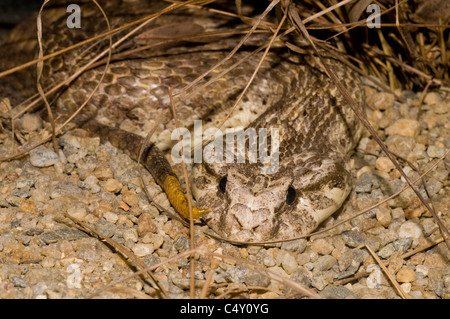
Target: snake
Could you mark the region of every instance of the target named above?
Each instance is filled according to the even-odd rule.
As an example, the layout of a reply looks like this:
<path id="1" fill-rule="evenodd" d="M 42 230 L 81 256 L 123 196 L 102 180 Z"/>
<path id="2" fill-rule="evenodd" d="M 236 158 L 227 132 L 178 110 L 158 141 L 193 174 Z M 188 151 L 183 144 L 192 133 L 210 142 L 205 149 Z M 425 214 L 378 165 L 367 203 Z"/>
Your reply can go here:
<path id="1" fill-rule="evenodd" d="M 190 165 L 190 185 L 196 202 L 191 212 L 194 219 L 199 218 L 221 237 L 232 240 L 249 242 L 291 238 L 310 233 L 342 206 L 352 188 L 352 175 L 348 157 L 361 137 L 362 129 L 358 119 L 324 69 L 323 62 L 335 73 L 360 108 L 364 110 L 364 92 L 361 79 L 350 67 L 325 53 L 322 62 L 313 54 L 301 54 L 287 48 L 286 41 L 296 41 L 284 36 L 275 40 L 266 55 L 260 48 L 268 43 L 273 32 L 254 32 L 233 55 L 229 54 L 250 28 L 238 18 L 195 7 L 183 6 L 153 19 L 144 27 L 115 47 L 108 68 L 104 58 L 90 66 L 50 98 L 53 114 L 59 123 L 68 118 L 94 92 L 86 107 L 70 122 L 110 142 L 136 159 L 141 154 L 142 162 L 167 195 L 171 204 L 184 217 L 189 218 L 189 206 L 184 191 L 172 169 L 167 154 L 179 141 L 171 136 L 178 126 L 172 115 L 171 92 L 175 100 L 174 107 L 179 122 L 184 128 L 193 129 L 197 120 L 202 122 L 201 134 L 209 129 L 225 133 L 201 148 L 203 159 Z M 67 12 L 56 15 L 49 9 L 42 15 L 44 55 L 109 31 L 100 12 L 92 3 L 82 5 L 81 28 L 67 28 Z M 45 61 L 40 82 L 45 89 L 55 85 L 83 67 L 95 56 L 109 46 L 108 37 L 103 37 Z M 2 44 L 1 69 L 8 69 L 7 63 L 19 64 L 20 58 L 32 60 L 38 50 L 35 35 L 29 29 L 36 24 L 34 19 L 18 26 Z M 163 1 L 115 0 L 102 3 L 112 28 L 120 26 L 168 7 Z M 29 68 L 0 79 L 1 96 L 20 101 L 36 87 L 35 71 Z M 229 117 L 229 112 L 248 83 L 255 69 L 255 78 Z M 141 146 L 151 128 L 156 128 L 150 143 L 141 153 Z M 229 161 L 215 151 L 228 147 L 225 151 L 237 155 Z M 241 144 L 226 145 L 227 136 L 234 138 L 242 137 Z M 260 141 L 264 141 L 266 154 L 276 154 L 277 158 L 264 156 L 263 150 L 256 147 Z M 244 7 L 247 16 L 257 17 L 252 6 Z M 125 34 L 124 30 L 113 35 L 114 42 Z M 230 10 L 230 4 L 226 2 L 219 9 Z M 255 140 L 251 132 L 261 132 Z"/>

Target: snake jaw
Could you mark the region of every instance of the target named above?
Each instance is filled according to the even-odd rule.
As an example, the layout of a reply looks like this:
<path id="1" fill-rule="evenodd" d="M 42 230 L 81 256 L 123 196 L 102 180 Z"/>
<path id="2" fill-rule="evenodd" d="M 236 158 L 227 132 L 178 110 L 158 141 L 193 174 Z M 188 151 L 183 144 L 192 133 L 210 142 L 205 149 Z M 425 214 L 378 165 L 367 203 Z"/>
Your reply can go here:
<path id="1" fill-rule="evenodd" d="M 186 197 L 182 189 L 181 185 L 179 181 L 174 175 L 169 175 L 164 179 L 163 188 L 170 202 L 177 212 L 181 214 L 185 219 L 190 219 L 189 209 L 189 205 Z M 209 212 L 209 208 L 205 208 L 203 209 L 195 207 L 192 207 L 192 217 L 194 220 L 199 218 L 205 213 Z"/>

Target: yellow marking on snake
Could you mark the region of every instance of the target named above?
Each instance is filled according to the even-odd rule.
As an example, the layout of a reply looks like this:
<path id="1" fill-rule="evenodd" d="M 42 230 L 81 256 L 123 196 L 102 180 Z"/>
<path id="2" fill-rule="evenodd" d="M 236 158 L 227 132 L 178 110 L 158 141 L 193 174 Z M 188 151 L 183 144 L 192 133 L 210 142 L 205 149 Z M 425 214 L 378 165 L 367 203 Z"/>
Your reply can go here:
<path id="1" fill-rule="evenodd" d="M 175 176 L 168 175 L 164 180 L 163 187 L 166 194 L 170 202 L 177 212 L 181 214 L 184 218 L 189 219 L 189 207 L 187 199 L 178 180 Z M 192 216 L 194 220 L 199 218 L 205 213 L 209 212 L 209 208 L 201 209 L 196 207 L 192 207 Z"/>

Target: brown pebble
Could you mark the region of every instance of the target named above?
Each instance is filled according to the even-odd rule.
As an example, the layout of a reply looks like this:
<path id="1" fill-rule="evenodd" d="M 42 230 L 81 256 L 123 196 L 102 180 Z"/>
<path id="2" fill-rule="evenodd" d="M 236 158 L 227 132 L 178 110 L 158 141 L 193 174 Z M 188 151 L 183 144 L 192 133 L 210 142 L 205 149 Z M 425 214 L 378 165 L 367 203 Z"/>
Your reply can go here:
<path id="1" fill-rule="evenodd" d="M 96 152 L 96 156 L 98 160 L 102 162 L 106 162 L 110 160 L 111 158 L 111 156 L 109 152 L 103 148 L 99 148 Z"/>
<path id="2" fill-rule="evenodd" d="M 19 212 L 32 214 L 37 215 L 39 214 L 39 211 L 36 205 L 33 201 L 29 200 L 23 200 L 19 207 Z"/>
<path id="3" fill-rule="evenodd" d="M 389 173 L 392 169 L 396 168 L 395 167 L 391 160 L 387 157 L 379 157 L 376 162 L 376 168 L 381 171 L 384 172 Z"/>
<path id="4" fill-rule="evenodd" d="M 392 93 L 382 92 L 377 92 L 374 90 L 368 90 L 366 89 L 367 96 L 366 100 L 369 107 L 373 109 L 384 110 L 389 109 L 393 107 L 395 102 L 395 97 Z"/>
<path id="5" fill-rule="evenodd" d="M 6 177 L 6 179 L 13 182 L 14 181 L 18 179 L 19 175 L 15 172 L 14 171 L 12 172 L 7 173 L 5 177 Z"/>
<path id="6" fill-rule="evenodd" d="M 418 253 L 412 256 L 411 255 L 410 261 L 412 265 L 421 265 L 423 262 L 425 258 L 425 254 L 423 253 Z"/>
<path id="7" fill-rule="evenodd" d="M 241 248 L 240 250 L 240 254 L 243 259 L 247 259 L 248 256 L 248 252 L 246 248 Z"/>
<path id="8" fill-rule="evenodd" d="M 424 265 L 434 269 L 444 269 L 447 265 L 442 256 L 438 254 L 430 254 L 425 256 L 425 259 L 423 263 Z"/>
<path id="9" fill-rule="evenodd" d="M 414 271 L 410 268 L 409 268 L 406 267 L 399 270 L 396 276 L 397 281 L 401 283 L 408 283 L 412 282 L 416 280 L 416 276 Z"/>
<path id="10" fill-rule="evenodd" d="M 125 211 L 129 211 L 130 208 L 124 201 L 120 201 L 118 205 L 118 207 Z"/>
<path id="11" fill-rule="evenodd" d="M 138 229 L 138 234 L 142 237 L 146 234 L 150 232 L 154 233 L 155 231 L 156 233 L 157 229 L 154 223 L 153 223 L 151 215 L 148 213 L 144 212 L 139 216 L 138 220 L 137 231 Z"/>
<path id="12" fill-rule="evenodd" d="M 420 128 L 420 124 L 417 120 L 407 119 L 399 119 L 394 123 L 387 128 L 386 130 L 386 134 L 391 135 L 397 135 L 413 137 L 417 136 L 419 132 Z"/>
<path id="13" fill-rule="evenodd" d="M 104 185 L 104 190 L 108 192 L 118 193 L 122 188 L 122 184 L 118 181 L 115 179 L 108 179 Z"/>
<path id="14" fill-rule="evenodd" d="M 99 204 L 100 205 L 96 208 L 95 208 L 94 212 L 93 212 L 95 216 L 100 217 L 101 217 L 107 212 L 112 211 L 112 205 L 108 202 L 104 201 L 100 201 Z"/>
<path id="15" fill-rule="evenodd" d="M 95 177 L 96 177 L 100 180 L 105 180 L 112 179 L 113 177 L 113 173 L 111 168 L 107 166 L 98 166 L 94 171 L 93 173 Z"/>
<path id="16" fill-rule="evenodd" d="M 39 115 L 33 114 L 25 114 L 22 119 L 21 123 L 21 127 L 24 131 L 29 132 L 36 131 L 42 128 L 42 120 Z"/>
<path id="17" fill-rule="evenodd" d="M 138 204 L 139 200 L 134 189 L 130 189 L 132 190 L 127 191 L 122 194 L 122 200 L 127 204 L 130 206 L 134 206 Z"/>
<path id="18" fill-rule="evenodd" d="M 384 227 L 388 227 L 390 224 L 392 219 L 390 211 L 388 208 L 379 207 L 376 212 L 376 218 L 379 223 Z"/>
<path id="19" fill-rule="evenodd" d="M 428 92 L 425 97 L 423 102 L 431 106 L 441 103 L 441 98 L 437 92 Z"/>
<path id="20" fill-rule="evenodd" d="M 323 255 L 327 255 L 331 253 L 334 247 L 333 246 L 333 245 L 328 242 L 324 239 L 318 239 L 314 241 L 311 246 L 311 249 L 319 254 Z"/>

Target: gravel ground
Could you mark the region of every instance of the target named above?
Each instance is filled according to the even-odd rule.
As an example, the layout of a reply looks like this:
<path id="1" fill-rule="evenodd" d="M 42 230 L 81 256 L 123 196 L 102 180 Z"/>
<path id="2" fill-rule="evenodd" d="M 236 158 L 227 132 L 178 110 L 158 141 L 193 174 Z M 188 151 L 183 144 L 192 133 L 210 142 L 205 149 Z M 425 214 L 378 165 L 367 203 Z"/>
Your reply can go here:
<path id="1" fill-rule="evenodd" d="M 36 149 L 23 159 L 0 163 L 0 298 L 83 298 L 112 282 L 132 274 L 134 268 L 105 242 L 61 222 L 64 213 L 84 222 L 106 237 L 124 246 L 148 266 L 167 260 L 189 249 L 189 230 L 179 222 L 158 211 L 148 200 L 140 182 L 138 164 L 109 144 L 100 144 L 99 138 L 89 138 L 80 128 L 58 137 L 61 152 L 56 154 L 49 143 Z M 214 271 L 207 297 L 279 298 L 293 297 L 295 290 L 250 268 L 252 262 L 275 274 L 306 286 L 326 298 L 401 298 L 399 293 L 369 251 L 375 252 L 409 298 L 450 298 L 450 277 L 449 248 L 442 242 L 416 253 L 419 247 L 442 237 L 435 221 L 422 205 L 410 188 L 396 197 L 340 226 L 320 235 L 266 247 L 233 245 L 205 236 L 206 226 L 196 225 L 196 242 L 207 251 L 233 257 L 224 260 L 205 254 L 198 254 L 195 265 L 195 276 L 198 295 L 210 269 Z M 421 93 L 402 92 L 399 102 L 390 94 L 378 92 L 368 87 L 368 118 L 390 150 L 402 158 L 401 163 L 408 176 L 413 179 L 419 176 L 414 167 L 423 172 L 450 148 L 450 91 L 429 92 L 419 108 Z M 351 160 L 355 177 L 354 189 L 343 208 L 325 222 L 322 229 L 350 217 L 403 188 L 406 184 L 375 142 L 366 134 Z M 154 274 L 172 298 L 189 298 L 190 267 L 189 258 L 183 257 L 159 266 Z M 432 204 L 446 226 L 450 228 L 450 193 L 447 156 L 447 167 L 441 161 L 426 178 L 428 191 L 432 197 Z M 137 277 L 120 283 L 96 295 L 104 298 L 159 297 L 154 287 Z M 24 139 L 33 138 L 44 124 L 30 114 L 18 124 Z M 169 207 L 168 200 L 144 169 L 143 178 L 153 199 L 162 206 Z M 0 158 L 11 152 L 9 131 L 0 134 Z M 423 185 L 419 183 L 422 194 L 427 197 Z"/>

